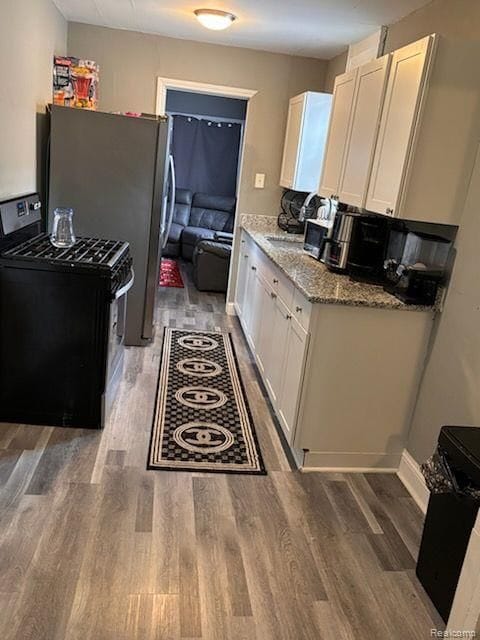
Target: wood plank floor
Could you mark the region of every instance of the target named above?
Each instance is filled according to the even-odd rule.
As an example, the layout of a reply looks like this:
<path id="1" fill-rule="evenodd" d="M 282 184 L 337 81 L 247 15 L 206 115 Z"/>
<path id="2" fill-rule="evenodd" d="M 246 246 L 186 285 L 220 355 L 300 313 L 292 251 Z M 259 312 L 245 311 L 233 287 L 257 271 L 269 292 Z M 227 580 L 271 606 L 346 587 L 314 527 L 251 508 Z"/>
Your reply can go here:
<path id="1" fill-rule="evenodd" d="M 235 318 L 224 315 L 224 297 L 195 292 L 186 266 L 182 266 L 186 289 L 163 289 L 155 343 L 146 349 L 128 348 L 125 373 L 113 414 L 103 432 L 0 424 L 0 638 L 6 640 L 134 640 L 200 639 L 211 640 L 344 640 L 425 639 L 442 624 L 415 577 L 414 566 L 423 522 L 419 511 L 395 475 L 302 474 L 292 471 L 281 446 L 265 397 Z M 163 326 L 231 330 L 268 473 L 267 477 L 145 471 Z"/>

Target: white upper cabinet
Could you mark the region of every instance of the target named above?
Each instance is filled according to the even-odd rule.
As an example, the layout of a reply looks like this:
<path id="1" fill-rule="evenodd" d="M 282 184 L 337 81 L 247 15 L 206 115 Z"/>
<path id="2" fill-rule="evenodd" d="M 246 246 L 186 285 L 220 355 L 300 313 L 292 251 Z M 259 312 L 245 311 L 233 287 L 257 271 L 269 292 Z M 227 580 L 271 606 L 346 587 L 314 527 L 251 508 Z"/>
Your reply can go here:
<path id="1" fill-rule="evenodd" d="M 329 197 L 338 194 L 346 144 L 351 121 L 358 70 L 358 68 L 338 76 L 335 81 L 332 107 L 322 174 L 319 190 L 320 196 Z"/>
<path id="2" fill-rule="evenodd" d="M 280 186 L 298 191 L 311 192 L 317 189 L 320 173 L 322 167 L 332 98 L 328 93 L 306 92 L 295 97 L 290 100 L 280 180 Z"/>
<path id="3" fill-rule="evenodd" d="M 429 36 L 394 52 L 385 97 L 377 143 L 373 162 L 366 203 L 366 208 L 375 212 L 402 217 L 401 202 L 405 195 L 406 183 L 422 106 L 426 90 L 435 36 Z"/>
<path id="4" fill-rule="evenodd" d="M 337 193 L 341 202 L 364 208 L 367 194 L 368 183 L 378 131 L 382 106 L 387 82 L 391 59 L 391 55 L 387 55 L 359 67 L 357 77 L 350 129 L 347 138 L 339 188 Z"/>

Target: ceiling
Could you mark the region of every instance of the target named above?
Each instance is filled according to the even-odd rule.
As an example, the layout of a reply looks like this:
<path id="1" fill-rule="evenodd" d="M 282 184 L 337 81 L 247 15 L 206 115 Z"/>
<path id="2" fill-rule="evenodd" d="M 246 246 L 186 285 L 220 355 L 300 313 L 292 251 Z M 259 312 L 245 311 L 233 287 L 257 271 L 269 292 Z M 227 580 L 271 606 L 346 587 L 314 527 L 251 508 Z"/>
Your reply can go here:
<path id="1" fill-rule="evenodd" d="M 53 0 L 67 20 L 131 30 L 205 42 L 328 59 L 345 50 L 348 44 L 356 42 L 374 32 L 379 26 L 391 24 L 427 3 L 431 0 L 192 0 L 97 0 Z M 198 23 L 192 13 L 194 9 L 207 7 L 230 11 L 239 18 L 227 31 L 215 32 L 207 30 Z"/>

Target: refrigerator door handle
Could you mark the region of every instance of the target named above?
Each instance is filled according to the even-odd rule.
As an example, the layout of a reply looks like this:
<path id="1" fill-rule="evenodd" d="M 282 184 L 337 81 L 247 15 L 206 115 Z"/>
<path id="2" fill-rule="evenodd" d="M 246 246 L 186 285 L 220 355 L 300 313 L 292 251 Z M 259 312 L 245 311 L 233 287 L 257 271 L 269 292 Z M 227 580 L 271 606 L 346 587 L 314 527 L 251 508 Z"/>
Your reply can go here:
<path id="1" fill-rule="evenodd" d="M 169 154 L 169 167 L 171 179 L 171 197 L 170 208 L 167 221 L 165 226 L 163 244 L 164 249 L 168 241 L 169 235 L 173 219 L 175 204 L 176 182 L 175 167 L 174 162 L 173 155 Z"/>

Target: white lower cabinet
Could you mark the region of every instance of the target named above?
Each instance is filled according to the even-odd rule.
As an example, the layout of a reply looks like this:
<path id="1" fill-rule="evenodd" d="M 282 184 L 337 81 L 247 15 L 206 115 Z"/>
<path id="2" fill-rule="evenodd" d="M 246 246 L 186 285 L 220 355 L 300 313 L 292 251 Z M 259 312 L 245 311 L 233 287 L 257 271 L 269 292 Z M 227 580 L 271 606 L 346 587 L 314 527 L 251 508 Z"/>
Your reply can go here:
<path id="1" fill-rule="evenodd" d="M 261 320 L 260 329 L 258 335 L 258 339 L 255 346 L 257 364 L 263 376 L 270 367 L 270 356 L 272 348 L 272 328 L 274 320 L 275 306 L 275 299 L 276 295 L 266 280 L 259 276 L 258 283 L 261 292 L 260 295 L 261 303 L 260 308 Z"/>
<path id="2" fill-rule="evenodd" d="M 236 289 L 236 308 L 239 318 L 243 316 L 246 294 L 248 271 L 248 266 L 249 256 L 247 247 L 245 245 L 245 241 L 243 241 L 239 258 L 239 262 L 238 275 Z"/>
<path id="3" fill-rule="evenodd" d="M 310 303 L 296 286 L 260 249 L 244 232 L 244 250 L 239 262 L 236 293 L 236 306 L 243 329 L 276 415 L 294 456 L 302 468 L 353 471 L 398 469 L 406 442 L 415 400 L 422 375 L 434 314 L 423 311 L 360 307 L 338 304 Z"/>
<path id="4" fill-rule="evenodd" d="M 305 361 L 308 343 L 308 334 L 291 314 L 286 314 L 286 320 L 288 324 L 287 331 L 287 336 L 285 344 L 285 355 L 283 359 L 281 389 L 278 400 L 278 415 L 283 429 L 289 443 L 292 443 L 295 431 L 296 422 L 299 402 L 302 386 Z"/>
<path id="5" fill-rule="evenodd" d="M 253 265 L 251 267 L 251 280 L 252 284 L 250 290 L 250 294 L 248 303 L 251 307 L 249 329 L 249 336 L 252 348 L 256 351 L 256 349 L 259 343 L 262 326 L 263 289 L 263 287 L 259 275 L 257 266 Z"/>
<path id="6" fill-rule="evenodd" d="M 305 362 L 308 344 L 308 312 L 302 320 L 303 327 L 295 318 L 300 308 L 308 310 L 311 305 L 293 285 L 268 258 L 254 251 L 248 239 L 244 237 L 242 247 L 246 247 L 240 258 L 236 292 L 236 306 L 244 332 L 255 359 L 280 423 L 289 442 L 292 442 L 295 430 Z"/>
<path id="7" fill-rule="evenodd" d="M 270 337 L 269 347 L 266 365 L 265 383 L 273 405 L 279 407 L 282 389 L 283 375 L 289 326 L 289 322 L 287 318 L 289 310 L 280 298 L 274 294 L 276 296 L 271 303 L 271 316 L 272 320 L 268 333 Z"/>

